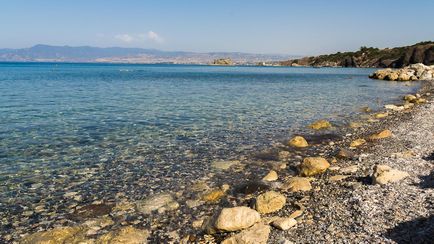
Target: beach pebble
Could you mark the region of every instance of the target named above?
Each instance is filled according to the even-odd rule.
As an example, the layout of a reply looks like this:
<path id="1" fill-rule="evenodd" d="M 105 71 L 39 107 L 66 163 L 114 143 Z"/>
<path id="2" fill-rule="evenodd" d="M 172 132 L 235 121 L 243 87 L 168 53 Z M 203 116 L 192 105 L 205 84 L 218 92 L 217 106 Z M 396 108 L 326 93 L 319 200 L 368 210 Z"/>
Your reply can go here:
<path id="1" fill-rule="evenodd" d="M 272 224 L 275 227 L 281 230 L 287 230 L 296 225 L 297 223 L 297 221 L 293 218 L 280 218 L 278 219 L 273 221 Z"/>

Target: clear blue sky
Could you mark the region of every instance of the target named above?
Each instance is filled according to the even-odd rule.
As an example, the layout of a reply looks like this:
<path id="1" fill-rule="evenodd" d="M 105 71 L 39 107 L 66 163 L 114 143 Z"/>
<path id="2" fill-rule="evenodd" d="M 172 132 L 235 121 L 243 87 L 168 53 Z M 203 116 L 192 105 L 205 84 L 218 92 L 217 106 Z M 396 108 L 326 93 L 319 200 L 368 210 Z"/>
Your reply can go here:
<path id="1" fill-rule="evenodd" d="M 423 40 L 434 40 L 434 0 L 405 1 L 401 0 L 368 0 L 362 1 L 340 0 L 295 1 L 287 0 L 220 0 L 216 1 L 160 0 L 70 0 L 11 0 L 0 1 L 0 48 L 28 47 L 37 44 L 70 45 L 115 46 L 153 48 L 168 50 L 203 51 L 238 51 L 258 53 L 276 53 L 309 55 L 358 49 L 361 45 L 381 47 L 388 47 L 412 44 Z"/>

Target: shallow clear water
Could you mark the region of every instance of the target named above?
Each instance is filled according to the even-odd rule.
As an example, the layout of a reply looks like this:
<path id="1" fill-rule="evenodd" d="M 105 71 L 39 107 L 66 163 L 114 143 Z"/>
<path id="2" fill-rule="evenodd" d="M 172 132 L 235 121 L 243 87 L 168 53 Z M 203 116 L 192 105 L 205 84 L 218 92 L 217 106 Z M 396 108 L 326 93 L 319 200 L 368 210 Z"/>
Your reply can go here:
<path id="1" fill-rule="evenodd" d="M 268 67 L 236 67 L 164 65 L 48 64 L 26 64 L 4 63 L 0 65 L 0 205 L 2 217 L 23 211 L 22 206 L 51 200 L 67 204 L 67 199 L 59 200 L 65 191 L 81 191 L 85 195 L 82 201 L 90 201 L 99 193 L 98 199 L 111 196 L 120 191 L 127 191 L 132 194 L 144 194 L 169 188 L 181 183 L 182 179 L 195 178 L 207 174 L 211 160 L 233 158 L 304 130 L 307 124 L 317 119 L 325 118 L 341 126 L 363 106 L 369 106 L 375 109 L 385 103 L 397 100 L 400 95 L 417 90 L 418 84 L 407 86 L 402 83 L 380 81 L 367 79 L 373 69 Z M 14 204 L 22 207 L 15 210 L 11 209 Z"/>

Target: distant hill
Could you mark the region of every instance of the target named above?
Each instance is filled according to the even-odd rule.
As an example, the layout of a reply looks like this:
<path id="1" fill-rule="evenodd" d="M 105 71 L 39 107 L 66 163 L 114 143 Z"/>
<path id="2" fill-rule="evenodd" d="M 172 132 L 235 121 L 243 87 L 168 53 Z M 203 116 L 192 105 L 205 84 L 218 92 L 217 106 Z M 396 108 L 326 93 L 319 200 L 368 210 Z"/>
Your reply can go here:
<path id="1" fill-rule="evenodd" d="M 85 46 L 74 47 L 68 46 L 36 45 L 30 48 L 14 49 L 0 49 L 0 61 L 40 62 L 96 62 L 119 63 L 172 63 L 195 64 L 207 64 L 211 63 L 216 59 L 226 58 L 233 60 L 234 64 L 255 64 L 259 62 L 267 61 L 271 62 L 291 58 L 290 55 L 258 54 L 235 52 L 217 52 L 203 53 L 176 51 L 164 51 L 155 49 L 127 48 L 116 47 L 104 48 Z"/>
<path id="2" fill-rule="evenodd" d="M 388 67 L 395 68 L 400 68 L 415 63 L 423 63 L 426 65 L 430 65 L 434 64 L 434 41 L 428 41 L 426 42 L 422 42 L 409 46 L 390 48 L 380 49 L 372 47 L 361 47 L 357 52 L 340 52 L 333 54 L 307 57 L 285 61 L 281 62 L 281 65 L 292 66 L 303 66 L 326 67 L 379 67 L 384 68 Z"/>

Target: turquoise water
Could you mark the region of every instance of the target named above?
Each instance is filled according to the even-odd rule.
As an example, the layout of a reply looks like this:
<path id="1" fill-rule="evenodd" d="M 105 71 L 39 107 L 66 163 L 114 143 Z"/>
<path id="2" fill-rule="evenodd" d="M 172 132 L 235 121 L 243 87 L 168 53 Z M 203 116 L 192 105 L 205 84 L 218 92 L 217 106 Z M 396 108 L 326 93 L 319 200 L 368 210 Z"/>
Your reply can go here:
<path id="1" fill-rule="evenodd" d="M 0 63 L 0 218 L 13 218 L 37 203 L 69 205 L 69 200 L 62 197 L 65 192 L 72 191 L 80 192 L 82 196 L 81 202 L 110 199 L 119 192 L 140 196 L 168 189 L 176 189 L 185 182 L 206 175 L 209 171 L 210 162 L 216 159 L 230 159 L 270 145 L 295 133 L 306 131 L 307 124 L 317 119 L 327 118 L 337 125 L 343 125 L 365 105 L 377 109 L 385 103 L 397 101 L 399 96 L 416 90 L 419 85 L 407 86 L 401 83 L 372 80 L 367 78 L 373 69 L 331 68 L 260 67 L 233 67 L 174 65 L 51 64 L 45 63 L 23 64 L 13 63 Z"/>

